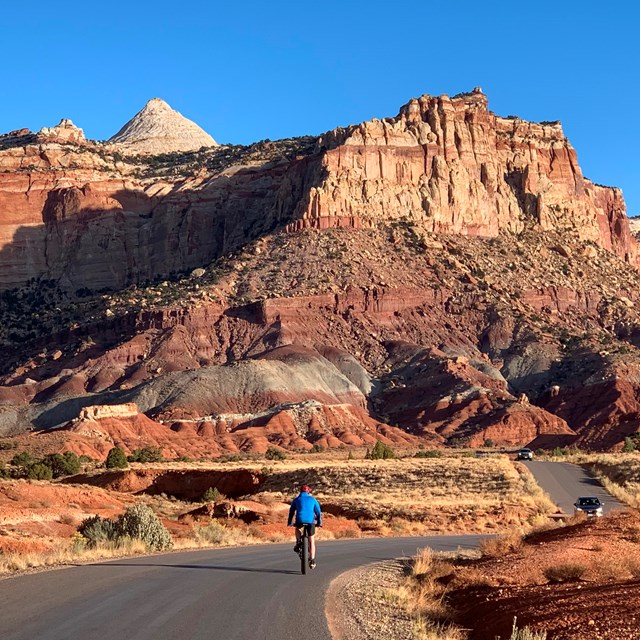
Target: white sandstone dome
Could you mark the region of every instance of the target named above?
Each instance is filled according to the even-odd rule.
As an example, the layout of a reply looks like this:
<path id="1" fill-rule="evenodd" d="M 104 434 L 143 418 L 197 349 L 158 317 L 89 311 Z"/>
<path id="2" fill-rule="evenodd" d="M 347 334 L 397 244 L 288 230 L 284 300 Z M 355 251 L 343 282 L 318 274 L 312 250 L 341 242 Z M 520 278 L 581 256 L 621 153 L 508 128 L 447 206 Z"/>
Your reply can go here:
<path id="1" fill-rule="evenodd" d="M 207 147 L 218 146 L 215 140 L 199 126 L 173 109 L 163 99 L 153 98 L 108 141 L 122 146 L 130 153 L 139 153 L 154 154 L 178 151 L 189 151 Z"/>

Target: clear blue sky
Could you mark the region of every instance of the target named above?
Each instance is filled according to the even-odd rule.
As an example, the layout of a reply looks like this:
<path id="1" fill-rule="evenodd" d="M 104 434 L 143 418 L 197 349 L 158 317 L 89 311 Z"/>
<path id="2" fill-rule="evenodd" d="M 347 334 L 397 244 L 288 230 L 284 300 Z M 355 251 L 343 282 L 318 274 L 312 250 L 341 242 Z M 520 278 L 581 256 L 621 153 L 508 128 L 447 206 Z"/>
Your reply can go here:
<path id="1" fill-rule="evenodd" d="M 3 65 L 0 93 L 0 132 L 27 126 L 33 130 L 56 124 L 61 117 L 69 117 L 93 139 L 109 138 L 152 97 L 160 97 L 222 142 L 247 143 L 261 139 L 321 133 L 333 127 L 396 114 L 400 105 L 422 93 L 451 95 L 481 85 L 494 112 L 534 120 L 561 120 L 586 176 L 599 183 L 622 187 L 630 215 L 640 215 L 640 57 L 639 50 L 640 10 L 633 1 L 541 0 L 535 3 L 459 1 L 381 2 L 377 0 L 298 2 L 128 0 L 2 3 L 0 23 Z"/>

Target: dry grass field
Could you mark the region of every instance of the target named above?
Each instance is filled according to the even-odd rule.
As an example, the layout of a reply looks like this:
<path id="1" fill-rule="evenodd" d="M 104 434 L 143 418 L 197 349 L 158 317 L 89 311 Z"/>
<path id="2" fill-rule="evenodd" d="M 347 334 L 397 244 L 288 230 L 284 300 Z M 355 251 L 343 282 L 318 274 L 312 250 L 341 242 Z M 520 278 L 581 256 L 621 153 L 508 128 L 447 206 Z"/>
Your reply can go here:
<path id="1" fill-rule="evenodd" d="M 159 463 L 151 465 L 134 465 L 133 473 L 138 476 L 144 471 L 162 475 L 163 470 L 250 470 L 264 479 L 255 493 L 232 500 L 221 497 L 214 503 L 191 502 L 167 495 L 142 495 L 82 484 L 62 484 L 56 481 L 0 480 L 0 574 L 42 566 L 139 553 L 145 549 L 129 541 L 123 549 L 110 544 L 89 548 L 78 535 L 77 528 L 83 519 L 98 513 L 104 517 L 115 518 L 129 505 L 139 501 L 147 503 L 170 532 L 176 549 L 288 541 L 292 535 L 286 524 L 288 505 L 302 483 L 310 484 L 325 513 L 325 525 L 318 533 L 324 539 L 378 535 L 385 536 L 453 532 L 496 532 L 513 529 L 523 530 L 538 522 L 555 509 L 525 467 L 501 455 L 479 459 L 458 456 L 428 459 L 350 460 L 314 456 L 313 464 L 305 457 L 281 461 L 242 461 L 222 463 Z"/>

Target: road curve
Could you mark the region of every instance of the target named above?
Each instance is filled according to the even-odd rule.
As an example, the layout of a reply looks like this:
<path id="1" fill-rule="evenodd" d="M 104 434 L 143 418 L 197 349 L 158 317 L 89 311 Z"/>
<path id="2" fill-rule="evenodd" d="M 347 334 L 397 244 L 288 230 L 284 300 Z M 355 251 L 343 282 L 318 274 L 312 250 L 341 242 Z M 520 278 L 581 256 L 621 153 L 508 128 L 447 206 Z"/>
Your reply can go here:
<path id="1" fill-rule="evenodd" d="M 562 511 L 568 514 L 573 514 L 573 504 L 579 496 L 597 496 L 604 505 L 605 514 L 614 509 L 622 509 L 626 507 L 609 494 L 597 480 L 592 477 L 580 466 L 568 463 L 536 461 L 524 462 L 530 470 L 538 483 L 549 495 Z"/>
<path id="2" fill-rule="evenodd" d="M 435 536 L 403 538 L 377 538 L 320 542 L 318 553 L 318 568 L 304 576 L 299 573 L 299 560 L 292 550 L 292 543 L 156 555 L 44 572 L 0 581 L 0 627 L 2 640 L 103 640 L 108 637 L 133 640 L 300 640 L 301 635 L 314 640 L 330 640 L 324 609 L 324 594 L 331 580 L 344 571 L 368 563 L 415 554 L 417 549 L 429 546 L 437 551 L 476 547 L 481 536 Z"/>

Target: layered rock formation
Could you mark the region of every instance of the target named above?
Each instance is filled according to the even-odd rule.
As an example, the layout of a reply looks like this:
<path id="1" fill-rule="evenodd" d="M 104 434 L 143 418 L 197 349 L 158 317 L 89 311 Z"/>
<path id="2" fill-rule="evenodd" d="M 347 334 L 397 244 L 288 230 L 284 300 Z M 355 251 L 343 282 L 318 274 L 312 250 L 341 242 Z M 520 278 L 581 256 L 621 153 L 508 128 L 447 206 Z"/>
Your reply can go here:
<path id="1" fill-rule="evenodd" d="M 637 264 L 637 247 L 627 228 L 624 202 L 620 190 L 596 185 L 583 177 L 574 150 L 565 136 L 559 122 L 531 123 L 515 118 L 502 118 L 489 112 L 487 98 L 478 87 L 473 92 L 452 98 L 423 96 L 404 105 L 396 118 L 377 120 L 329 132 L 320 140 L 325 149 L 319 171 L 322 176 L 297 211 L 295 227 L 312 226 L 373 225 L 380 219 L 409 219 L 424 226 L 428 231 L 493 236 L 501 230 L 517 233 L 531 226 L 544 230 L 573 230 L 582 240 L 589 240 L 615 252 L 629 262 Z"/>
<path id="2" fill-rule="evenodd" d="M 214 139 L 197 125 L 174 110 L 164 101 L 158 97 L 147 102 L 144 108 L 122 127 L 109 141 L 120 146 L 124 152 L 153 154 L 197 150 L 203 147 L 213 147 L 218 145 Z"/>
<path id="3" fill-rule="evenodd" d="M 37 137 L 38 142 L 45 143 L 59 143 L 82 144 L 85 140 L 85 136 L 83 130 L 75 126 L 70 119 L 62 119 L 59 124 L 51 128 L 43 128 L 38 132 Z"/>
<path id="4" fill-rule="evenodd" d="M 60 281 L 67 290 L 117 288 L 170 273 L 200 267 L 284 224 L 290 229 L 338 227 L 366 228 L 395 221 L 414 221 L 427 231 L 493 236 L 502 231 L 517 232 L 530 227 L 542 230 L 561 229 L 610 250 L 634 265 L 637 261 L 637 245 L 628 228 L 621 191 L 594 185 L 582 176 L 575 154 L 558 123 L 540 124 L 499 117 L 488 111 L 485 94 L 477 91 L 454 98 L 424 96 L 405 105 L 397 117 L 334 130 L 321 138 L 313 151 L 305 147 L 301 155 L 263 154 L 238 167 L 239 154 L 232 149 L 213 150 L 200 156 L 176 156 L 165 168 L 161 179 L 153 176 L 155 164 L 148 165 L 142 177 L 143 160 L 128 161 L 102 145 L 79 149 L 57 143 L 20 145 L 20 138 L 0 153 L 0 286 L 11 288 L 37 277 Z M 121 153 L 163 134 L 166 113 L 173 113 L 165 103 L 153 101 L 116 138 Z M 175 133 L 182 140 L 193 139 L 176 126 Z M 190 149 L 204 145 L 201 140 L 187 144 Z"/>
<path id="5" fill-rule="evenodd" d="M 640 333 L 636 242 L 630 233 L 620 192 L 584 180 L 572 149 L 557 123 L 535 124 L 492 115 L 480 90 L 452 98 L 424 96 L 407 104 L 395 118 L 335 130 L 318 139 L 291 140 L 157 157 L 129 157 L 97 143 L 42 142 L 27 132 L 0 140 L 0 208 L 6 224 L 0 226 L 0 285 L 8 290 L 0 297 L 0 337 L 6 346 L 0 392 L 0 434 L 18 434 L 26 428 L 46 433 L 19 437 L 58 447 L 63 437 L 72 450 L 101 458 L 115 442 L 128 449 L 153 443 L 170 456 L 208 456 L 252 450 L 370 445 L 378 438 L 397 446 L 502 445 L 617 447 L 636 430 Z M 143 284 L 173 271 L 181 275 Z"/>

